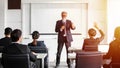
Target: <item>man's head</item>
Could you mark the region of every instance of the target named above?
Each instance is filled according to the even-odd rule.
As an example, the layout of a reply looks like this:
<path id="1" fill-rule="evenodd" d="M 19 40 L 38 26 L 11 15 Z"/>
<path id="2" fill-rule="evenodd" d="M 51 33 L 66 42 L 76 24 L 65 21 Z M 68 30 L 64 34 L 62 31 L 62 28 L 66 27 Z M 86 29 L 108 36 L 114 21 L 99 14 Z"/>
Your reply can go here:
<path id="1" fill-rule="evenodd" d="M 12 31 L 11 36 L 12 42 L 18 42 L 19 41 L 20 43 L 22 36 L 21 38 L 22 34 L 22 31 L 18 29 L 16 29 Z"/>
<path id="2" fill-rule="evenodd" d="M 67 12 L 65 11 L 64 10 L 61 14 L 62 19 L 66 19 L 67 16 Z"/>
<path id="3" fill-rule="evenodd" d="M 114 36 L 116 39 L 120 39 L 120 26 L 118 27 L 116 27 L 114 32 Z"/>
<path id="4" fill-rule="evenodd" d="M 95 36 L 96 34 L 96 30 L 92 28 L 91 27 L 88 31 L 89 36 Z"/>
<path id="5" fill-rule="evenodd" d="M 34 31 L 32 34 L 32 38 L 34 39 L 38 39 L 40 35 L 38 31 Z"/>
<path id="6" fill-rule="evenodd" d="M 10 35 L 12 31 L 13 30 L 9 27 L 7 27 L 6 29 L 5 27 L 4 33 L 6 36 Z"/>

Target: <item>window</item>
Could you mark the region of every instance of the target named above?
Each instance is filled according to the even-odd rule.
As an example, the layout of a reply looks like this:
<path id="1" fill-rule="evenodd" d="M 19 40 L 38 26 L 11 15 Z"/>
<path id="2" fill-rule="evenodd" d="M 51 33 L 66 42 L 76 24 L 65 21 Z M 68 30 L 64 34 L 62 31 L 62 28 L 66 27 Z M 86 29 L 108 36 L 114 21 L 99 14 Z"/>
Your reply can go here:
<path id="1" fill-rule="evenodd" d="M 21 9 L 21 0 L 8 0 L 8 9 Z"/>

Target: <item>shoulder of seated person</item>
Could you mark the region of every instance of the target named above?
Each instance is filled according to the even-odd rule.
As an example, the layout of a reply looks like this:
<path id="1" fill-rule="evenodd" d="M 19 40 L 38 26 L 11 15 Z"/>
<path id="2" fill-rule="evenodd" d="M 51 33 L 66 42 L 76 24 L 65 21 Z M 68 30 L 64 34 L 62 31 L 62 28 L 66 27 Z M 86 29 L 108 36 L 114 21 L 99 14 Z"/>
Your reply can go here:
<path id="1" fill-rule="evenodd" d="M 45 42 L 43 41 L 36 41 L 39 42 Z"/>
<path id="2" fill-rule="evenodd" d="M 28 46 L 31 46 L 32 43 L 28 43 Z"/>
<path id="3" fill-rule="evenodd" d="M 28 46 L 25 44 L 19 44 L 18 42 L 18 44 L 24 46 Z"/>
<path id="4" fill-rule="evenodd" d="M 37 41 L 37 43 L 41 44 L 45 42 L 43 41 Z"/>

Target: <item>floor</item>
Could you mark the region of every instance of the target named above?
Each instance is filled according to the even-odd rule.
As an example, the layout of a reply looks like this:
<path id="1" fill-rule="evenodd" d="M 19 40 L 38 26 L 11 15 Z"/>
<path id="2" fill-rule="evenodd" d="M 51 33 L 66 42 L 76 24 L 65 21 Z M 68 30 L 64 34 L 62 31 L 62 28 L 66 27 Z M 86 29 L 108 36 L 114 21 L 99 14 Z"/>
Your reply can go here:
<path id="1" fill-rule="evenodd" d="M 61 62 L 58 68 L 68 68 L 66 63 L 65 62 Z M 49 68 L 55 68 L 55 62 L 50 62 L 49 64 Z M 75 62 L 72 66 L 72 68 L 75 68 Z M 101 68 L 103 68 L 102 66 Z"/>
<path id="2" fill-rule="evenodd" d="M 58 68 L 68 68 L 66 63 L 65 62 L 61 62 Z M 55 68 L 55 62 L 50 62 L 49 64 L 49 68 Z M 74 67 L 73 66 L 73 68 L 74 68 Z"/>

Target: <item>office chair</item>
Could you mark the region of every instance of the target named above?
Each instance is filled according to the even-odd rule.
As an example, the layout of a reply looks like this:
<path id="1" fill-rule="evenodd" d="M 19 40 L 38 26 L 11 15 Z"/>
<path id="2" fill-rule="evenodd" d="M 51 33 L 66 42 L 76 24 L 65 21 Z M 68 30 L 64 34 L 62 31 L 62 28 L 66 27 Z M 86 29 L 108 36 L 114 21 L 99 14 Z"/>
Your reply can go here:
<path id="1" fill-rule="evenodd" d="M 76 54 L 76 64 L 75 68 L 101 68 L 102 64 L 102 54 L 99 52 L 80 52 Z"/>
<path id="2" fill-rule="evenodd" d="M 1 53 L 4 47 L 5 46 L 0 46 L 0 53 Z"/>
<path id="3" fill-rule="evenodd" d="M 30 59 L 28 54 L 13 54 L 15 55 L 11 54 L 2 54 L 2 60 L 3 68 L 30 68 L 31 67 L 30 63 Z"/>

